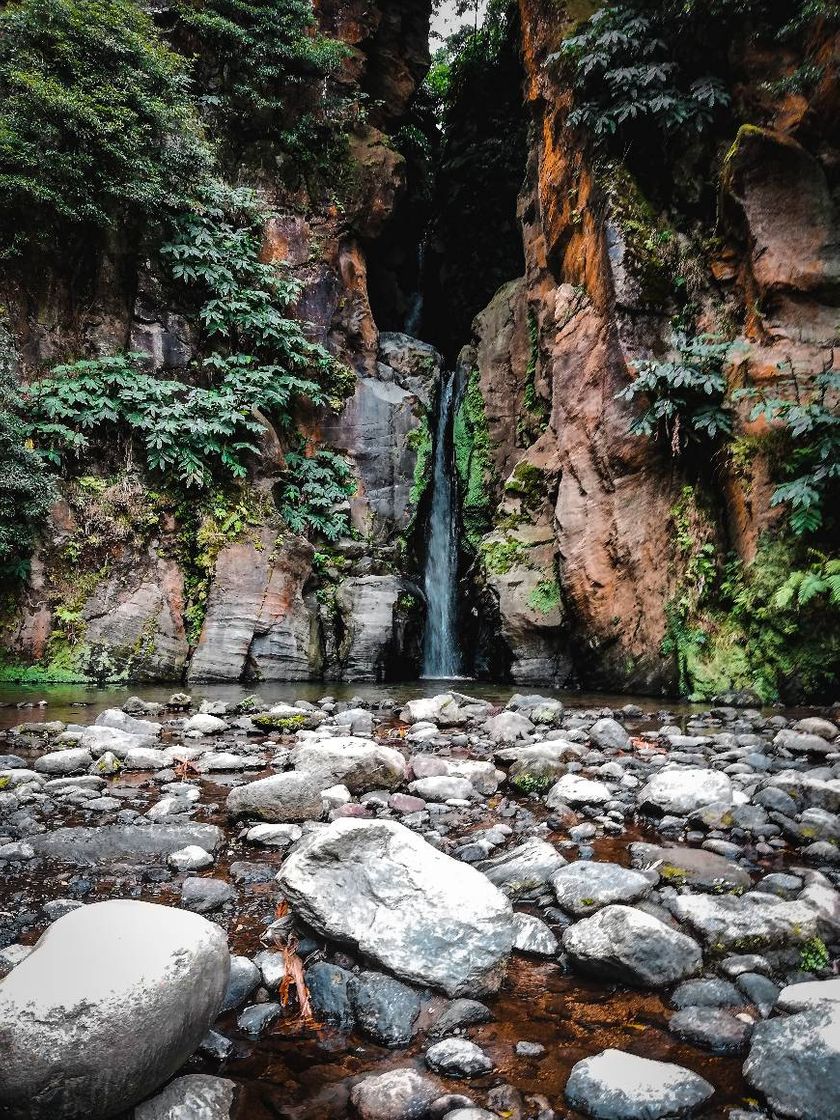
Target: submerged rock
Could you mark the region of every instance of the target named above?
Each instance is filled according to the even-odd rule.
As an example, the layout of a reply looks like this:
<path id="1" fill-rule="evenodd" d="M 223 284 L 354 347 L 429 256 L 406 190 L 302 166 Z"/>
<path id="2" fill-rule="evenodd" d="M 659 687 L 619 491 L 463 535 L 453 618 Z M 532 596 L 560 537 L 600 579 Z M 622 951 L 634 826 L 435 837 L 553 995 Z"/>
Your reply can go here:
<path id="1" fill-rule="evenodd" d="M 340 819 L 304 839 L 287 859 L 276 878 L 296 913 L 323 936 L 351 946 L 404 979 L 441 988 L 449 995 L 476 994 L 498 989 L 514 937 L 511 904 L 479 871 L 444 854 L 397 822 Z"/>
<path id="2" fill-rule="evenodd" d="M 236 1084 L 228 1079 L 202 1074 L 192 1074 L 175 1079 L 161 1093 L 137 1106 L 132 1120 L 229 1120 L 236 1091 Z"/>
<path id="3" fill-rule="evenodd" d="M 429 1113 L 429 1107 L 440 1094 L 441 1088 L 437 1082 L 411 1068 L 402 1068 L 388 1071 L 382 1074 L 365 1077 L 354 1086 L 350 1095 L 352 1105 L 361 1120 L 425 1120 Z"/>
<path id="4" fill-rule="evenodd" d="M 55 922 L 42 937 L 33 951 L 0 985 L 0 1102 L 13 1120 L 101 1120 L 146 1097 L 169 1078 L 195 1049 L 220 1011 L 228 980 L 229 954 L 224 931 L 199 916 L 171 908 L 137 901 L 110 901 L 77 908 Z"/>

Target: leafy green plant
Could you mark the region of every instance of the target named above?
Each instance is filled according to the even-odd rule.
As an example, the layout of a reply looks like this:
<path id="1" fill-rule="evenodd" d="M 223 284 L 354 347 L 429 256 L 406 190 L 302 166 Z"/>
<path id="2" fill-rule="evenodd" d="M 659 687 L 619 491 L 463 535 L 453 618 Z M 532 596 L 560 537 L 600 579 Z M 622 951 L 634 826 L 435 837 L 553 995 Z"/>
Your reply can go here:
<path id="1" fill-rule="evenodd" d="M 507 574 L 511 569 L 524 563 L 527 557 L 527 550 L 525 545 L 520 541 L 506 534 L 502 539 L 486 539 L 481 542 L 480 552 L 485 568 L 491 572 L 498 575 Z"/>
<path id="2" fill-rule="evenodd" d="M 676 342 L 677 358 L 667 361 L 647 360 L 634 363 L 636 378 L 629 386 L 617 394 L 618 399 L 630 401 L 641 395 L 647 397 L 648 407 L 631 425 L 631 433 L 658 438 L 677 455 L 683 453 L 690 442 L 710 442 L 732 433 L 732 415 L 725 402 L 727 386 L 722 367 L 730 345 L 713 336 L 701 335 L 693 338 L 679 337 Z"/>
<path id="3" fill-rule="evenodd" d="M 14 356 L 11 337 L 5 325 L 0 321 L 0 577 L 19 579 L 26 574 L 35 534 L 57 496 L 57 492 L 41 458 L 29 443 L 29 426 L 25 403 L 13 372 Z"/>
<path id="4" fill-rule="evenodd" d="M 538 795 L 546 791 L 553 784 L 554 778 L 543 775 L 520 774 L 515 776 L 511 780 L 511 784 L 515 786 L 519 791 L 528 796 L 534 795 Z"/>
<path id="5" fill-rule="evenodd" d="M 528 597 L 528 603 L 531 608 L 541 614 L 547 615 L 559 607 L 561 603 L 561 593 L 560 586 L 556 578 L 541 580 L 531 592 Z"/>
<path id="6" fill-rule="evenodd" d="M 16 0 L 0 10 L 0 209 L 6 250 L 38 238 L 46 242 L 61 227 L 63 239 L 72 230 L 159 218 L 181 206 L 208 166 L 209 158 L 188 94 L 186 66 L 181 58 L 159 41 L 150 17 L 134 0 Z"/>
<path id="7" fill-rule="evenodd" d="M 572 65 L 579 100 L 569 117 L 571 125 L 589 129 L 596 138 L 620 136 L 625 142 L 638 132 L 649 129 L 665 134 L 688 131 L 701 132 L 711 124 L 717 112 L 729 104 L 731 96 L 715 75 L 704 74 L 692 79 L 683 73 L 663 32 L 666 24 L 660 5 L 630 4 L 609 5 L 598 10 L 581 30 L 562 44 L 562 54 Z"/>
<path id="8" fill-rule="evenodd" d="M 455 413 L 453 424 L 453 436 L 455 465 L 460 485 L 460 505 L 464 539 L 473 552 L 478 552 L 481 538 L 489 529 L 491 520 L 491 488 L 496 476 L 490 454 L 490 440 L 478 370 L 473 370 Z"/>
<path id="9" fill-rule="evenodd" d="M 787 438 L 788 454 L 780 457 L 784 464 L 782 469 L 789 480 L 777 486 L 770 499 L 772 505 L 786 504 L 789 508 L 791 529 L 798 535 L 815 532 L 823 526 L 826 511 L 837 507 L 836 501 L 840 491 L 840 414 L 836 406 L 836 395 L 840 390 L 840 370 L 829 370 L 817 375 L 810 399 L 785 399 L 769 395 L 759 389 L 747 388 L 736 391 L 735 398 L 757 399 L 750 415 L 751 422 L 763 418 L 771 427 L 781 430 Z"/>
<path id="10" fill-rule="evenodd" d="M 200 49 L 199 68 L 217 81 L 204 80 L 203 86 L 219 90 L 204 97 L 205 108 L 222 110 L 228 121 L 253 133 L 277 131 L 289 122 L 301 99 L 301 87 L 312 82 L 314 96 L 322 100 L 323 88 L 317 81 L 336 71 L 349 52 L 344 44 L 318 32 L 311 0 L 182 0 L 177 6 L 181 32 Z"/>
<path id="11" fill-rule="evenodd" d="M 277 489 L 277 505 L 282 518 L 293 532 L 308 536 L 316 534 L 332 540 L 349 531 L 346 509 L 347 499 L 355 492 L 356 486 L 350 466 L 344 457 L 333 451 L 322 448 L 313 453 L 291 452 L 286 455 L 286 467 Z"/>
<path id="12" fill-rule="evenodd" d="M 801 944 L 799 966 L 802 971 L 809 972 L 819 972 L 828 966 L 830 958 L 826 945 L 820 937 L 814 937 Z"/>

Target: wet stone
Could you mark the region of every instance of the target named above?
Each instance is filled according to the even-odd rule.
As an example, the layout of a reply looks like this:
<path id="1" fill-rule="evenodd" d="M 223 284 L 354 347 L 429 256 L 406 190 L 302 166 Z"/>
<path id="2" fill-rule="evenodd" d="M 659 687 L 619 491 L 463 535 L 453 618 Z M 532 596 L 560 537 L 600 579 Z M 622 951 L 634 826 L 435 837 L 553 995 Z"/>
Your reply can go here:
<path id="1" fill-rule="evenodd" d="M 669 1023 L 669 1030 L 679 1038 L 717 1054 L 739 1054 L 745 1050 L 752 1028 L 752 1024 L 741 1020 L 728 1012 L 719 1008 L 699 1006 L 701 1007 L 687 1007 L 675 1013 Z"/>

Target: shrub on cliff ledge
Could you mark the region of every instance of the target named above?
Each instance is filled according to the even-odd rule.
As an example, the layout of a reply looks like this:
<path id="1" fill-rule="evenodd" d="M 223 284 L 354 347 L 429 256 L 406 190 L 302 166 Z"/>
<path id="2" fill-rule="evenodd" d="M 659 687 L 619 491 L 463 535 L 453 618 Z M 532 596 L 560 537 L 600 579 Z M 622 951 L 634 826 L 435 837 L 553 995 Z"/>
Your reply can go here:
<path id="1" fill-rule="evenodd" d="M 6 248 L 39 237 L 46 241 L 58 226 L 105 227 L 117 221 L 143 220 L 180 205 L 208 160 L 186 90 L 186 70 L 182 60 L 158 40 L 151 20 L 133 0 L 20 0 L 0 10 L 0 212 Z"/>

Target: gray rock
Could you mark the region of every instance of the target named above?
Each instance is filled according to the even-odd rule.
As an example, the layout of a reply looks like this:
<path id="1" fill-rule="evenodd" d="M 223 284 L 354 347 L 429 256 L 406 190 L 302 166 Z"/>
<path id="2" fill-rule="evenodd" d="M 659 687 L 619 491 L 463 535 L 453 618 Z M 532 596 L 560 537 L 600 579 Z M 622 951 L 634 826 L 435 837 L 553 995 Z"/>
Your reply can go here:
<path id="1" fill-rule="evenodd" d="M 354 974 L 331 963 L 321 961 L 313 964 L 306 969 L 305 977 L 314 1014 L 318 1020 L 345 1031 L 351 1030 L 355 1023 L 355 1017 L 349 994 L 349 986 Z"/>
<path id="2" fill-rule="evenodd" d="M 723 889 L 738 890 L 749 890 L 752 881 L 748 872 L 731 861 L 715 853 L 703 849 L 687 847 L 683 845 L 655 845 L 643 843 L 634 843 L 630 845 L 631 861 L 634 867 L 655 869 L 664 881 L 675 885 L 688 884 L 701 890 L 717 892 Z"/>
<path id="3" fill-rule="evenodd" d="M 433 1025 L 429 1032 L 431 1037 L 443 1037 L 461 1028 L 491 1021 L 493 1017 L 492 1011 L 484 1004 L 479 1001 L 461 998 L 451 1002 L 446 1006 Z"/>
<path id="4" fill-rule="evenodd" d="M 251 827 L 245 835 L 245 839 L 250 843 L 281 849 L 287 848 L 293 843 L 300 839 L 303 834 L 300 826 L 293 824 L 262 824 Z"/>
<path id="5" fill-rule="evenodd" d="M 685 816 L 704 806 L 719 803 L 732 804 L 732 786 L 729 777 L 719 771 L 698 768 L 674 767 L 661 770 L 651 778 L 638 795 L 638 805 L 640 809 L 649 808 L 663 813 Z"/>
<path id="6" fill-rule="evenodd" d="M 566 774 L 549 790 L 546 800 L 546 805 L 551 809 L 588 804 L 596 805 L 603 804 L 613 799 L 614 795 L 603 782 L 584 778 L 577 774 Z"/>
<path id="7" fill-rule="evenodd" d="M 191 871 L 203 869 L 213 864 L 213 856 L 205 850 L 195 845 L 191 845 L 171 853 L 167 858 L 167 862 L 175 871 Z"/>
<path id="8" fill-rule="evenodd" d="M 562 868 L 553 875 L 551 881 L 558 903 L 563 909 L 576 916 L 584 916 L 603 906 L 613 903 L 629 903 L 639 900 L 650 893 L 656 876 L 647 876 L 612 863 L 579 860 Z"/>
<path id="9" fill-rule="evenodd" d="M 228 796 L 226 805 L 228 814 L 233 817 L 245 816 L 275 823 L 316 820 L 323 816 L 324 805 L 321 793 L 323 786 L 321 781 L 308 773 L 288 772 L 248 783 L 234 788 Z"/>
<path id="10" fill-rule="evenodd" d="M 630 737 L 624 727 L 617 720 L 610 718 L 601 718 L 589 730 L 590 737 L 595 745 L 601 749 L 620 750 L 627 750 L 630 746 Z"/>
<path id="11" fill-rule="evenodd" d="M 771 1019 L 757 1024 L 753 1031 L 750 1051 L 744 1066 L 744 1074 L 749 1084 L 766 1097 L 771 1109 L 783 1116 L 799 1120 L 836 1120 L 840 1106 L 840 1007 L 817 1008 L 781 1019 Z"/>
<path id="12" fill-rule="evenodd" d="M 363 972 L 349 981 L 348 992 L 358 1028 L 374 1040 L 386 1046 L 393 1047 L 407 1045 L 415 1033 L 413 1027 L 421 1008 L 419 995 L 415 990 L 391 977 L 376 972 Z"/>
<path id="13" fill-rule="evenodd" d="M 513 917 L 515 932 L 513 947 L 520 952 L 533 955 L 550 957 L 556 955 L 558 948 L 557 938 L 548 926 L 541 920 L 533 915 L 521 913 L 515 913 Z"/>
<path id="14" fill-rule="evenodd" d="M 537 838 L 529 838 L 519 845 L 479 865 L 479 870 L 483 872 L 491 882 L 512 897 L 538 890 L 549 881 L 553 873 L 565 866 L 566 860 L 551 844 Z"/>
<path id="15" fill-rule="evenodd" d="M 147 826 L 125 825 L 105 825 L 97 827 L 74 827 L 60 828 L 44 834 L 32 837 L 31 842 L 38 856 L 66 863 L 81 864 L 104 864 L 112 861 L 141 862 L 164 859 L 173 852 L 193 845 L 214 853 L 222 843 L 223 833 L 217 826 L 205 824 L 155 824 Z"/>
<path id="16" fill-rule="evenodd" d="M 685 1007 L 673 1015 L 669 1023 L 669 1030 L 679 1038 L 717 1054 L 739 1054 L 745 1050 L 753 1025 L 717 1007 Z"/>
<path id="17" fill-rule="evenodd" d="M 546 1047 L 539 1043 L 520 1040 L 515 1045 L 514 1049 L 517 1056 L 529 1058 L 540 1058 L 546 1051 Z"/>
<path id="18" fill-rule="evenodd" d="M 226 721 L 213 715 L 199 713 L 191 717 L 184 725 L 184 732 L 202 735 L 207 735 L 218 734 L 227 730 L 229 726 Z"/>
<path id="19" fill-rule="evenodd" d="M 450 995 L 477 994 L 498 989 L 513 942 L 512 912 L 509 901 L 478 871 L 445 855 L 397 822 L 340 819 L 306 837 L 287 858 L 276 879 L 295 912 L 321 935 L 350 945 L 406 980 L 441 988 Z"/>
<path id="20" fill-rule="evenodd" d="M 598 1120 L 661 1120 L 689 1116 L 701 1108 L 713 1095 L 715 1088 L 701 1077 L 680 1066 L 639 1057 L 619 1050 L 607 1049 L 597 1055 L 578 1062 L 572 1069 L 565 1090 L 566 1101 L 571 1106 Z"/>
<path id="21" fill-rule="evenodd" d="M 412 1068 L 401 1068 L 365 1077 L 352 1088 L 350 1098 L 353 1107 L 361 1120 L 426 1120 L 430 1105 L 441 1094 L 440 1086 L 432 1079 L 421 1074 Z"/>
<path id="22" fill-rule="evenodd" d="M 462 777 L 444 775 L 424 778 L 411 782 L 408 788 L 411 792 L 427 801 L 444 802 L 451 799 L 468 801 L 477 799 L 479 794 L 469 779 Z"/>
<path id="23" fill-rule="evenodd" d="M 236 1089 L 235 1083 L 223 1078 L 202 1074 L 189 1074 L 175 1079 L 157 1096 L 140 1104 L 135 1110 L 133 1120 L 230 1120 Z"/>
<path id="24" fill-rule="evenodd" d="M 504 711 L 486 721 L 484 729 L 492 742 L 499 744 L 506 743 L 508 744 L 527 737 L 535 730 L 534 724 L 527 717 L 512 711 Z"/>
<path id="25" fill-rule="evenodd" d="M 737 979 L 737 984 L 748 1000 L 757 1007 L 762 1017 L 766 1018 L 771 1012 L 776 1004 L 779 994 L 779 988 L 767 977 L 758 973 L 747 972 L 740 975 Z"/>
<path id="26" fill-rule="evenodd" d="M 425 1054 L 425 1060 L 430 1069 L 445 1076 L 460 1079 L 470 1079 L 483 1076 L 493 1070 L 493 1062 L 481 1048 L 469 1040 L 457 1038 L 447 1038 L 432 1045 Z"/>
<path id="27" fill-rule="evenodd" d="M 90 751 L 85 747 L 61 750 L 46 754 L 38 758 L 35 763 L 35 769 L 38 773 L 53 775 L 69 775 L 87 770 L 93 761 Z"/>
<path id="28" fill-rule="evenodd" d="M 406 769 L 405 761 L 401 753 L 393 748 L 354 736 L 342 736 L 319 740 L 306 741 L 291 752 L 290 761 L 295 769 L 316 775 L 325 787 L 342 783 L 353 793 L 359 794 L 372 789 L 393 789 L 404 780 Z"/>
<path id="29" fill-rule="evenodd" d="M 808 981 L 788 985 L 779 992 L 776 1006 L 779 1010 L 787 1012 L 796 1012 L 809 1010 L 825 1005 L 840 1005 L 840 976 L 826 980 Z"/>
<path id="30" fill-rule="evenodd" d="M 261 980 L 260 969 L 247 957 L 233 954 L 230 959 L 230 969 L 228 985 L 224 996 L 221 1012 L 225 1012 L 239 1007 L 247 1000 L 257 987 Z"/>
<path id="31" fill-rule="evenodd" d="M 237 1019 L 237 1025 L 242 1032 L 253 1038 L 259 1037 L 267 1027 L 281 1017 L 282 1009 L 278 1003 L 268 1002 L 246 1007 L 239 1015 Z"/>
<path id="32" fill-rule="evenodd" d="M 220 1011 L 229 975 L 227 939 L 220 927 L 178 909 L 133 901 L 107 901 L 76 909 L 55 922 L 40 939 L 33 952 L 0 984 L 0 1047 L 3 1053 L 2 1096 L 7 1115 L 17 1120 L 45 1120 L 81 1116 L 102 1120 L 145 1098 L 168 1079 L 195 1049 Z"/>
<path id="33" fill-rule="evenodd" d="M 686 935 L 672 929 L 653 916 L 635 908 L 619 905 L 609 905 L 592 916 L 579 921 L 563 932 L 563 946 L 575 967 L 587 973 L 645 987 L 662 987 L 684 979 L 697 972 L 702 964 L 702 955 L 699 945 Z"/>
<path id="34" fill-rule="evenodd" d="M 669 906 L 678 919 L 688 924 L 716 952 L 741 949 L 747 946 L 752 949 L 800 943 L 817 935 L 817 916 L 814 910 L 799 901 L 792 902 L 784 901 L 775 896 L 758 892 L 749 892 L 739 898 L 730 896 L 686 895 L 673 899 Z"/>
<path id="35" fill-rule="evenodd" d="M 733 983 L 723 979 L 714 978 L 689 980 L 682 983 L 673 991 L 669 1001 L 672 1007 L 679 1009 L 690 1007 L 737 1007 L 743 1005 L 744 999 Z"/>
<path id="36" fill-rule="evenodd" d="M 773 742 L 776 749 L 797 753 L 827 754 L 834 750 L 833 745 L 820 735 L 804 733 L 785 728 L 779 731 L 775 736 Z"/>
<path id="37" fill-rule="evenodd" d="M 161 735 L 162 729 L 160 724 L 152 721 L 136 718 L 119 709 L 107 709 L 98 715 L 93 726 L 118 730 L 133 735 L 156 738 Z"/>
<path id="38" fill-rule="evenodd" d="M 209 913 L 219 909 L 235 898 L 236 892 L 232 886 L 220 879 L 197 877 L 185 879 L 181 889 L 181 905 L 186 908 L 197 913 Z"/>

